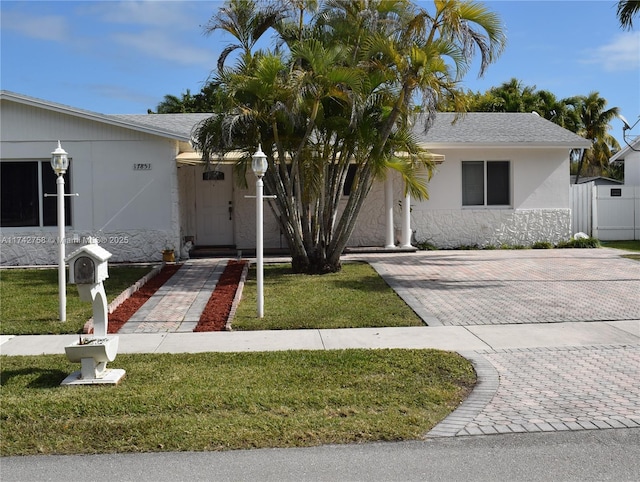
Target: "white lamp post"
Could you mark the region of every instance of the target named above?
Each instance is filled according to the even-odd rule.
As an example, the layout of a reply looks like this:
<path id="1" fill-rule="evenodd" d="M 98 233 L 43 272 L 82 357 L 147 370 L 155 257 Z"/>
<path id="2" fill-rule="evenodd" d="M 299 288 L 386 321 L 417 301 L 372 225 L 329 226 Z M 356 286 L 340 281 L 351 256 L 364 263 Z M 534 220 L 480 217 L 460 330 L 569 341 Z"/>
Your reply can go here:
<path id="1" fill-rule="evenodd" d="M 66 173 L 69 163 L 68 154 L 61 146 L 60 140 L 58 146 L 51 154 L 51 165 L 57 176 L 56 184 L 57 186 L 57 209 L 59 250 L 58 269 L 59 299 L 59 311 L 60 321 L 66 321 L 66 291 L 65 260 L 65 222 L 64 199 L 65 195 L 64 190 L 64 174 Z"/>
<path id="2" fill-rule="evenodd" d="M 267 157 L 261 149 L 261 144 L 258 149 L 252 156 L 252 169 L 257 178 L 256 183 L 256 258 L 257 280 L 257 316 L 263 319 L 264 311 L 264 294 L 263 282 L 264 278 L 263 267 L 263 179 L 268 167 Z"/>

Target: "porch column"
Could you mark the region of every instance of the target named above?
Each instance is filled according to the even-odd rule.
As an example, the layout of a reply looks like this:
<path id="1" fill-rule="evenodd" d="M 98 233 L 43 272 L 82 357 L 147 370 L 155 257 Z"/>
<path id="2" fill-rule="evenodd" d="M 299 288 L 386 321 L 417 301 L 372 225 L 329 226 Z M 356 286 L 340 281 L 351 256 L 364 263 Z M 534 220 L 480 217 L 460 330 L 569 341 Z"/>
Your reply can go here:
<path id="1" fill-rule="evenodd" d="M 385 240 L 385 248 L 395 248 L 394 231 L 393 199 L 393 180 L 390 174 L 388 174 L 385 183 L 385 233 L 386 231 Z"/>
<path id="2" fill-rule="evenodd" d="M 402 248 L 411 248 L 411 227 L 410 223 L 411 205 L 411 198 L 409 193 L 407 192 L 403 201 L 402 214 L 402 222 L 401 245 Z"/>

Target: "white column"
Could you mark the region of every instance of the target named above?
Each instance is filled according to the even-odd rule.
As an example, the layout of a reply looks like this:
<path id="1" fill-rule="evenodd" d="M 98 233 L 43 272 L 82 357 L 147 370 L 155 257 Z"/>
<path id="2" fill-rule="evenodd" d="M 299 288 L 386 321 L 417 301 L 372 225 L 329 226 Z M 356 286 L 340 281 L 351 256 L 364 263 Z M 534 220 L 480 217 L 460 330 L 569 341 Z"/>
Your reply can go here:
<path id="1" fill-rule="evenodd" d="M 65 222 L 64 201 L 65 197 L 64 188 L 64 179 L 62 174 L 59 174 L 56 179 L 57 191 L 57 208 L 58 230 L 59 253 L 58 264 L 59 303 L 59 317 L 62 322 L 66 321 L 66 287 L 65 256 Z"/>
<path id="2" fill-rule="evenodd" d="M 257 314 L 258 318 L 263 318 L 264 312 L 263 265 L 263 182 L 262 177 L 258 177 L 256 183 L 256 259 L 257 281 Z"/>
<path id="3" fill-rule="evenodd" d="M 385 181 L 385 220 L 386 218 L 385 227 L 385 248 L 395 248 L 394 229 L 393 200 L 393 181 L 390 174 L 387 174 L 387 177 Z"/>
<path id="4" fill-rule="evenodd" d="M 403 201 L 402 216 L 402 225 L 401 248 L 411 248 L 411 227 L 410 223 L 411 205 L 411 198 L 409 193 L 407 192 Z"/>

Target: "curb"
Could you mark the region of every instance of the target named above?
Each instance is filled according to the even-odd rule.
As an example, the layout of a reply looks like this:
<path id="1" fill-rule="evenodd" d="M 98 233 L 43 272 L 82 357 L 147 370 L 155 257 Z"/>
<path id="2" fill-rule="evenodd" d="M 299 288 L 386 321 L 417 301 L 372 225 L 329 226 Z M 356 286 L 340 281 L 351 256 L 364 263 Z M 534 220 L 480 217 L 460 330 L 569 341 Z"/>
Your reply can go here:
<path id="1" fill-rule="evenodd" d="M 459 407 L 450 414 L 427 433 L 423 438 L 450 437 L 457 436 L 465 427 L 469 423 L 475 419 L 489 403 L 495 395 L 499 387 L 499 376 L 498 372 L 492 364 L 478 352 L 465 352 L 457 352 L 472 363 L 477 375 L 477 383 L 467 398 L 461 403 Z"/>

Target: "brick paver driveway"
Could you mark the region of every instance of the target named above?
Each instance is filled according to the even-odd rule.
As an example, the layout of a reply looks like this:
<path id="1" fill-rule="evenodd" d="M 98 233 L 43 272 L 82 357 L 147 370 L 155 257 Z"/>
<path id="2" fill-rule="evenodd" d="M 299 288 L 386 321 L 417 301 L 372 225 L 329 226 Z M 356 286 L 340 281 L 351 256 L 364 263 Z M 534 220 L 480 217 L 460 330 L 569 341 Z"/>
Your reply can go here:
<path id="1" fill-rule="evenodd" d="M 411 305 L 418 305 L 432 315 L 428 325 L 461 325 L 539 323 L 577 321 L 600 321 L 640 319 L 640 262 L 620 257 L 624 252 L 612 249 L 554 249 L 550 250 L 497 250 L 420 252 L 413 254 L 378 256 L 372 264 L 395 290 Z"/>
<path id="2" fill-rule="evenodd" d="M 624 252 L 611 249 L 556 249 L 513 251 L 441 251 L 399 255 L 377 256 L 371 263 L 397 293 L 430 325 L 475 325 L 632 320 L 640 320 L 640 262 L 620 257 Z M 463 354 L 473 361 L 478 377 L 478 384 L 469 398 L 453 413 L 431 431 L 429 436 L 441 436 L 640 427 L 640 346 L 633 344 L 630 337 L 630 344 L 476 351 Z"/>

